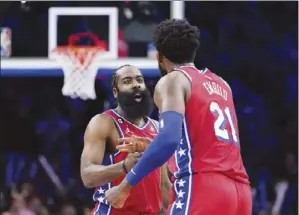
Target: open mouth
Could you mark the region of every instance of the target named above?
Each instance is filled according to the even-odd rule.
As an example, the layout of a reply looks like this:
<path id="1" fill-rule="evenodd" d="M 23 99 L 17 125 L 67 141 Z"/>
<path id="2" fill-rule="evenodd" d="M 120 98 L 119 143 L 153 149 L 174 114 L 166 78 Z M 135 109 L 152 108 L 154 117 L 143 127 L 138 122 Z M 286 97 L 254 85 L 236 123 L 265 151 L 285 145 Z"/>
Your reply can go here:
<path id="1" fill-rule="evenodd" d="M 140 93 L 136 93 L 134 96 L 135 101 L 137 102 L 141 102 L 142 98 L 142 97 Z"/>

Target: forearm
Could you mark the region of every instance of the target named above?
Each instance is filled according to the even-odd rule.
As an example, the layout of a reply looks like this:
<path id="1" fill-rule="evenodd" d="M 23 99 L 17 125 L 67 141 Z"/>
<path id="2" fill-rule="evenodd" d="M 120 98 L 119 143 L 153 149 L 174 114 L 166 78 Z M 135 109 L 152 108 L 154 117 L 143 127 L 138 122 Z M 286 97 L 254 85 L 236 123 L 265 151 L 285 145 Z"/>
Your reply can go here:
<path id="1" fill-rule="evenodd" d="M 121 176 L 125 174 L 124 170 L 122 166 L 122 161 L 118 163 L 107 166 L 97 165 L 93 164 L 85 168 L 82 172 L 82 179 L 85 186 L 89 188 L 100 186 L 111 182 Z"/>
<path id="2" fill-rule="evenodd" d="M 161 190 L 163 203 L 163 207 L 166 209 L 167 209 L 172 200 L 172 188 L 171 190 L 172 185 L 169 181 L 169 183 L 162 182 Z"/>

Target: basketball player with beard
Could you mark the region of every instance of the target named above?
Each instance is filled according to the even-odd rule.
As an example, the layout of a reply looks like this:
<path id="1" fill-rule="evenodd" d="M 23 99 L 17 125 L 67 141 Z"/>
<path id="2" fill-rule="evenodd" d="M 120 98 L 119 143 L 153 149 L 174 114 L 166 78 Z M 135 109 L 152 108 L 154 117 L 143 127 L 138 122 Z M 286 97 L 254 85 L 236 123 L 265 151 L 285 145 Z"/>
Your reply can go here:
<path id="1" fill-rule="evenodd" d="M 158 168 L 142 180 L 137 186 L 132 189 L 130 194 L 124 205 L 121 209 L 116 209 L 111 206 L 105 198 L 105 192 L 112 187 L 118 185 L 141 157 L 142 153 L 137 151 L 133 153 L 121 152 L 117 150 L 119 143 L 118 139 L 135 136 L 140 136 L 148 138 L 154 138 L 158 133 L 157 122 L 148 117 L 152 113 L 153 103 L 152 98 L 148 90 L 145 85 L 144 79 L 141 73 L 136 67 L 129 65 L 124 65 L 115 71 L 112 78 L 113 95 L 117 101 L 117 107 L 106 111 L 93 117 L 87 127 L 84 138 L 84 147 L 81 158 L 81 177 L 86 188 L 96 188 L 92 199 L 97 203 L 92 213 L 94 215 L 139 215 L 144 214 L 151 215 L 158 214 L 161 210 L 163 202 L 166 208 L 171 200 L 171 183 L 168 178 L 166 167 Z"/>

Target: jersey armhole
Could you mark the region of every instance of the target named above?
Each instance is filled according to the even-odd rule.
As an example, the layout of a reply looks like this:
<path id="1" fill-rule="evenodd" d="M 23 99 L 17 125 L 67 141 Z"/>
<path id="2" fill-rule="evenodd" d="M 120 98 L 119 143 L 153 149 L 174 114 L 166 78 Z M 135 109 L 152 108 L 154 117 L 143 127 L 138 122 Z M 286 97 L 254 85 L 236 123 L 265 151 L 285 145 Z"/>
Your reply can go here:
<path id="1" fill-rule="evenodd" d="M 120 125 L 118 121 L 118 119 L 123 120 L 120 118 L 115 117 L 117 118 L 115 118 L 111 115 L 108 113 L 103 113 L 105 114 L 109 117 L 110 117 L 113 122 L 117 132 L 118 132 L 118 134 L 120 138 L 124 138 L 125 136 Z M 120 152 L 118 149 L 117 151 L 111 152 L 112 157 L 113 157 L 119 154 Z M 123 142 L 118 145 L 122 145 L 126 143 L 124 142 Z"/>
<path id="2" fill-rule="evenodd" d="M 158 134 L 159 132 L 159 122 L 154 120 L 149 117 L 148 118 L 151 122 L 155 129 Z"/>

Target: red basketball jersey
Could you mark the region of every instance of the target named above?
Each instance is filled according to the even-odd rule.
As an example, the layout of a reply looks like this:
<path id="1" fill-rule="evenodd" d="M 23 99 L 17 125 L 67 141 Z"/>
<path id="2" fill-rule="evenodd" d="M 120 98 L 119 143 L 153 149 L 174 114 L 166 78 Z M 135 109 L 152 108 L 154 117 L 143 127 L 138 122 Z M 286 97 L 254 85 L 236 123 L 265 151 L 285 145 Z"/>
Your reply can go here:
<path id="1" fill-rule="evenodd" d="M 228 84 L 221 78 L 207 69 L 203 70 L 199 70 L 192 66 L 183 66 L 174 70 L 182 71 L 191 82 L 192 86 L 191 96 L 186 104 L 185 117 L 183 124 L 183 135 L 179 146 L 174 155 L 168 162 L 171 171 L 174 172 L 174 177 L 179 178 L 196 173 L 219 172 L 235 180 L 245 183 L 249 183 L 249 179 L 243 164 L 240 151 L 240 144 L 237 119 L 231 90 Z"/>
<path id="2" fill-rule="evenodd" d="M 161 184 L 161 173 L 160 169 L 157 169 L 145 178 L 137 185 L 132 189 L 130 195 L 123 206 L 122 210 L 126 210 L 147 213 L 159 213 L 161 209 L 162 205 Z M 127 137 L 132 135 L 153 138 L 158 134 L 158 130 L 154 122 L 149 118 L 147 118 L 147 123 L 141 128 L 138 127 L 119 115 L 115 110 L 109 110 L 103 113 L 110 116 L 114 121 L 115 125 L 118 130 L 121 137 Z M 125 176 L 123 176 L 110 183 L 97 188 L 93 196 L 94 201 L 98 202 L 93 212 L 93 214 L 110 214 L 112 208 L 105 199 L 105 191 L 110 188 L 119 184 L 123 180 Z M 103 162 L 103 165 L 109 165 L 117 163 L 123 161 L 127 157 L 128 153 L 124 153 L 118 151 L 113 154 L 105 155 Z"/>

